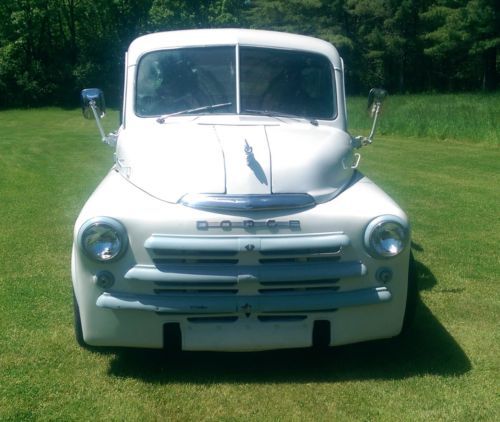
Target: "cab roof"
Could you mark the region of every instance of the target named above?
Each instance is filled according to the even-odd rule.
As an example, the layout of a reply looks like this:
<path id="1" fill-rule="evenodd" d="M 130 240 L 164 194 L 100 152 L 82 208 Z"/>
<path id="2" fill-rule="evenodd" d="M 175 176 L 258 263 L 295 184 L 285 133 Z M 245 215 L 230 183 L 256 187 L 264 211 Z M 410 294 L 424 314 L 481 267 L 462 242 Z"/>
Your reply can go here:
<path id="1" fill-rule="evenodd" d="M 148 52 L 166 49 L 188 47 L 221 46 L 235 45 L 309 51 L 319 53 L 328 57 L 335 67 L 341 67 L 340 58 L 336 49 L 328 42 L 312 37 L 281 32 L 245 29 L 197 29 L 193 30 L 186 30 L 154 33 L 142 36 L 134 40 L 131 44 L 128 51 L 128 65 L 133 65 L 137 63 L 142 55 Z"/>

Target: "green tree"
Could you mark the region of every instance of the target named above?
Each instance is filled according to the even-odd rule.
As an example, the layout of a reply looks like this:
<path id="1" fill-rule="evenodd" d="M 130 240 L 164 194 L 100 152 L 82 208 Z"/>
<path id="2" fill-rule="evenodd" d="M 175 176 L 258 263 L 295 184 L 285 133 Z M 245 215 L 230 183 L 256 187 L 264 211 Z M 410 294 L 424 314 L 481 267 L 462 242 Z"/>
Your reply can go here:
<path id="1" fill-rule="evenodd" d="M 238 0 L 201 0 L 195 1 L 173 0 L 154 0 L 149 11 L 149 17 L 148 21 L 149 29 L 154 31 L 198 28 L 221 27 L 235 27 L 240 26 L 242 11 L 245 6 L 245 2 Z"/>
<path id="2" fill-rule="evenodd" d="M 152 1 L 130 0 L 26 0 L 15 1 L 9 0 L 0 3 L 0 17 L 3 23 L 0 27 L 0 87 L 3 92 L 0 102 L 0 107 L 25 105 L 30 106 L 48 104 L 75 104 L 80 88 L 91 85 L 98 85 L 106 89 L 111 99 L 116 101 L 121 90 L 122 82 L 121 78 L 124 52 L 132 39 L 147 29 L 147 18 Z"/>
<path id="3" fill-rule="evenodd" d="M 347 6 L 351 24 L 354 29 L 351 36 L 355 41 L 356 62 L 359 66 L 361 85 L 367 88 L 371 86 L 383 86 L 394 92 L 404 92 L 411 89 L 421 83 L 418 67 L 420 45 L 418 44 L 419 16 L 419 8 L 423 4 L 417 0 L 347 0 Z"/>
<path id="4" fill-rule="evenodd" d="M 496 89 L 498 79 L 499 19 L 500 2 L 494 0 L 193 0 L 1 0 L 0 5 L 0 107 L 57 104 L 75 104 L 80 89 L 86 86 L 99 86 L 104 88 L 111 103 L 118 103 L 122 87 L 124 53 L 130 42 L 139 35 L 153 31 L 208 27 L 233 27 L 246 26 L 312 35 L 333 42 L 346 62 L 346 82 L 349 93 L 366 92 L 370 86 L 381 85 L 392 91 Z"/>
<path id="5" fill-rule="evenodd" d="M 426 45 L 424 52 L 432 61 L 432 73 L 436 76 L 439 86 L 450 90 L 455 89 L 468 89 L 482 87 L 486 89 L 495 89 L 497 80 L 497 52 L 500 45 L 499 29 L 498 4 L 495 0 L 438 0 L 422 13 L 422 18 L 429 29 L 421 35 Z"/>
<path id="6" fill-rule="evenodd" d="M 321 0 L 256 0 L 251 2 L 251 7 L 248 12 L 249 20 L 252 28 L 267 29 L 311 35 L 316 35 L 321 24 L 317 21 L 318 17 L 322 15 L 323 3 Z"/>
<path id="7" fill-rule="evenodd" d="M 59 67 L 54 66 L 50 73 L 45 71 L 45 64 L 52 62 L 61 54 L 65 54 L 63 48 L 57 41 L 62 34 L 60 25 L 51 24 L 58 19 L 53 10 L 51 0 L 21 0 L 17 2 L 11 1 L 5 2 L 0 9 L 0 17 L 3 23 L 0 30 L 1 47 L 0 52 L 0 77 L 5 92 L 0 101 L 18 104 L 36 105 L 42 103 L 58 89 L 57 82 L 64 78 L 63 61 Z M 53 48 L 45 48 L 49 45 Z"/>

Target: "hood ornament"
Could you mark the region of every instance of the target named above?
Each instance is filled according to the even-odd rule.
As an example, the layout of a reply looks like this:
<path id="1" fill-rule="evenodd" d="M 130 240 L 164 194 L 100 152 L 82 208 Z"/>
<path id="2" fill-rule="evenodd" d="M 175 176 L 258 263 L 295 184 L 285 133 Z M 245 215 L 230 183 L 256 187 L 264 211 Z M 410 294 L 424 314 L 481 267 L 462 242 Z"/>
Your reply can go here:
<path id="1" fill-rule="evenodd" d="M 251 166 L 255 159 L 253 152 L 253 148 L 249 145 L 248 141 L 245 138 L 245 146 L 244 150 L 246 154 L 247 158 L 247 165 Z"/>
<path id="2" fill-rule="evenodd" d="M 248 167 L 253 171 L 259 182 L 267 186 L 268 184 L 267 178 L 263 169 L 254 156 L 253 149 L 245 138 L 245 146 L 244 150 L 246 154 L 247 162 Z"/>

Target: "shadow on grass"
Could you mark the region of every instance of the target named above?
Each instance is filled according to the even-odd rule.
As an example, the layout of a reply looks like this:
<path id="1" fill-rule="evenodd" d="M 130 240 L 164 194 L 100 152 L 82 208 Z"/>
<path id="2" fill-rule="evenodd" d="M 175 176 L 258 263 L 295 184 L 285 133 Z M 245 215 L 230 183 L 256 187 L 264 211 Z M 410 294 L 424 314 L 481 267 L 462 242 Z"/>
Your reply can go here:
<path id="1" fill-rule="evenodd" d="M 469 371 L 471 367 L 470 361 L 459 345 L 420 300 L 416 308 L 415 322 L 407 334 L 398 338 L 338 347 L 321 352 L 310 349 L 304 349 L 251 353 L 229 353 L 185 352 L 175 355 L 166 355 L 163 351 L 129 349 L 105 351 L 111 355 L 109 374 L 117 377 L 134 378 L 153 383 L 205 383 L 330 382 L 349 380 L 382 379 L 397 379 L 428 374 L 434 374 L 442 376 L 457 376 Z M 431 289 L 436 283 L 435 276 L 422 264 L 416 261 L 419 289 Z"/>

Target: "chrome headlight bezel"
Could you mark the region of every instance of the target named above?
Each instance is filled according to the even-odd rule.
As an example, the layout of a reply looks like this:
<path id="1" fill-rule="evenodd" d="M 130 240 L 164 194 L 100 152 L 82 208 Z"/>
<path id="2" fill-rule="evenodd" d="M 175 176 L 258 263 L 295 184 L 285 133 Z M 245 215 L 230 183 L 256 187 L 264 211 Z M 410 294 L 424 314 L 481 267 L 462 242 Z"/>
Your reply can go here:
<path id="1" fill-rule="evenodd" d="M 115 219 L 108 217 L 96 217 L 86 221 L 81 227 L 79 231 L 77 241 L 81 249 L 88 258 L 98 262 L 113 262 L 120 258 L 124 253 L 128 246 L 128 238 L 126 230 L 122 223 Z M 93 248 L 89 238 L 93 235 L 101 239 L 96 239 L 94 243 L 100 240 L 103 245 L 111 243 L 111 246 L 104 246 L 100 248 Z M 108 236 L 107 242 L 101 238 Z"/>
<path id="2" fill-rule="evenodd" d="M 364 237 L 364 244 L 367 251 L 372 258 L 385 259 L 395 257 L 402 253 L 406 248 L 409 242 L 410 236 L 410 229 L 407 222 L 398 216 L 390 215 L 382 215 L 372 220 L 366 227 Z"/>

